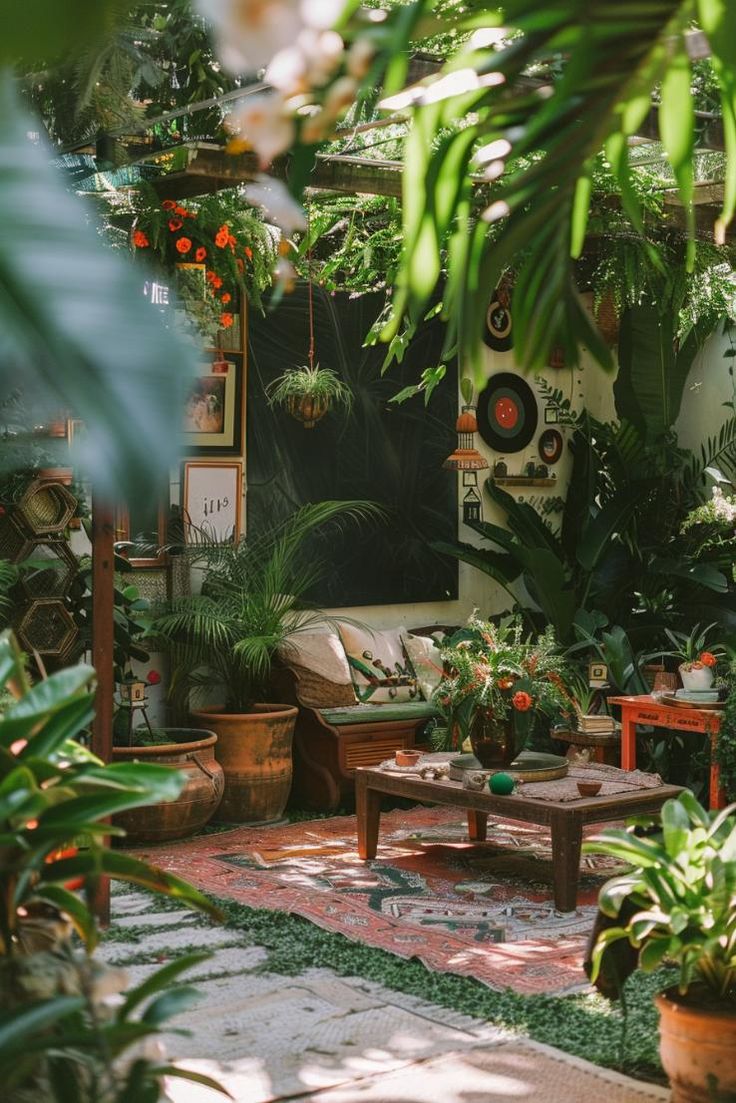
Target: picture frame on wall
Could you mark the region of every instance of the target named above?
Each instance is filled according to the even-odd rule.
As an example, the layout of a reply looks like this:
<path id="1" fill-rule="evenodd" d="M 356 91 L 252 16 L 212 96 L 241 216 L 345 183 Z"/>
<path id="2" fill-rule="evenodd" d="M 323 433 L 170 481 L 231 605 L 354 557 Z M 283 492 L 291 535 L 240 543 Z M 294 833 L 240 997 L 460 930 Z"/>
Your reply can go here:
<path id="1" fill-rule="evenodd" d="M 194 460 L 183 463 L 181 504 L 184 523 L 185 542 L 192 543 L 205 539 L 220 543 L 231 543 L 237 541 L 241 533 L 243 469 L 242 461 Z"/>
<path id="2" fill-rule="evenodd" d="M 243 433 L 244 427 L 244 363 L 242 354 L 228 353 L 224 356 L 213 356 L 212 362 L 202 365 L 200 373 L 192 385 L 184 407 L 182 423 L 183 449 L 191 455 L 242 456 L 244 447 Z"/>

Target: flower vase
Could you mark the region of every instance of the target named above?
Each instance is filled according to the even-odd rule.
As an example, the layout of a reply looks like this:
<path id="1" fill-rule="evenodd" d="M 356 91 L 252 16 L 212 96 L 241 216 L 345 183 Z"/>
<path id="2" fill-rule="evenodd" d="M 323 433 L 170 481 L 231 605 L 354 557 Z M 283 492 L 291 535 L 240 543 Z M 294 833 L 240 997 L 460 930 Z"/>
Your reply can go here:
<path id="1" fill-rule="evenodd" d="M 683 686 L 686 691 L 705 691 L 711 688 L 714 678 L 714 673 L 711 667 L 698 662 L 698 663 L 680 665 L 679 671 Z"/>
<path id="2" fill-rule="evenodd" d="M 497 718 L 491 709 L 479 708 L 476 712 L 470 727 L 470 740 L 473 752 L 484 769 L 501 769 L 509 766 L 518 753 L 516 743 L 513 717 Z"/>

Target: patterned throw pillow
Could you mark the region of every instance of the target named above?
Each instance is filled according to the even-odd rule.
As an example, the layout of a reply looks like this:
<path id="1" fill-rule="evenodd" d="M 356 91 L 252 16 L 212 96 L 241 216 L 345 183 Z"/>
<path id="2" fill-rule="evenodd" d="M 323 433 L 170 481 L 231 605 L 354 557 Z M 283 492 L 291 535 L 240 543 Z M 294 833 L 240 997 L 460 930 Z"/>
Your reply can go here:
<path id="1" fill-rule="evenodd" d="M 440 683 L 443 672 L 441 653 L 434 640 L 428 637 L 415 635 L 408 633 L 401 637 L 404 648 L 411 664 L 423 697 L 427 701 L 431 700 L 434 691 Z"/>
<path id="2" fill-rule="evenodd" d="M 380 703 L 409 701 L 421 699 L 418 685 L 402 647 L 400 629 L 377 631 L 341 624 L 340 633 L 350 667 L 356 696 L 360 702 Z"/>
<path id="3" fill-rule="evenodd" d="M 297 679 L 297 698 L 302 706 L 314 708 L 348 707 L 356 704 L 356 698 L 346 654 L 338 633 L 327 628 L 297 632 L 279 648 L 279 656 L 284 664 L 293 671 Z"/>

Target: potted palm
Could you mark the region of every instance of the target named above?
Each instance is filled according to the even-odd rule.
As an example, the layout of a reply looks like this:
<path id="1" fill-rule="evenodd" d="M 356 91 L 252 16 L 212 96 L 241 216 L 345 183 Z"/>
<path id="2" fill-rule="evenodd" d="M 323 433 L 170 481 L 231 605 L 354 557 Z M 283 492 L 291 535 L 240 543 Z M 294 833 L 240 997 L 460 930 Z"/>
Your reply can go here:
<path id="1" fill-rule="evenodd" d="M 659 832 L 641 837 L 641 826 L 605 830 L 584 845 L 584 850 L 614 857 L 631 867 L 628 872 L 607 882 L 599 896 L 600 915 L 591 944 L 588 966 L 590 977 L 607 995 L 615 995 L 625 977 L 637 967 L 649 973 L 665 962 L 679 968 L 678 983 L 655 998 L 660 1014 L 660 1049 L 662 1061 L 671 1082 L 673 1103 L 694 1103 L 706 1100 L 733 1100 L 736 1096 L 736 955 L 736 823 L 733 818 L 736 804 L 715 813 L 705 811 L 688 790 L 663 805 Z"/>
<path id="2" fill-rule="evenodd" d="M 334 371 L 311 364 L 288 370 L 272 382 L 266 389 L 270 405 L 284 405 L 293 417 L 302 422 L 305 428 L 310 429 L 326 414 L 330 406 L 342 406 L 348 413 L 352 405 L 353 395 L 349 387 L 343 383 Z"/>
<path id="3" fill-rule="evenodd" d="M 291 745 L 297 709 L 290 705 L 266 702 L 272 667 L 278 649 L 293 635 L 325 620 L 322 614 L 304 607 L 306 595 L 322 574 L 322 564 L 304 549 L 305 539 L 318 528 L 377 514 L 376 506 L 356 501 L 330 501 L 306 505 L 263 535 L 229 544 L 215 544 L 204 539 L 188 550 L 193 566 L 202 572 L 202 592 L 179 600 L 154 620 L 150 632 L 172 651 L 171 694 L 181 703 L 212 698 L 213 690 L 219 691 L 221 703 L 192 710 L 193 724 L 217 734 L 216 755 L 225 773 L 225 789 L 218 817 L 229 822 L 271 821 L 280 818 L 288 798 L 292 779 Z"/>

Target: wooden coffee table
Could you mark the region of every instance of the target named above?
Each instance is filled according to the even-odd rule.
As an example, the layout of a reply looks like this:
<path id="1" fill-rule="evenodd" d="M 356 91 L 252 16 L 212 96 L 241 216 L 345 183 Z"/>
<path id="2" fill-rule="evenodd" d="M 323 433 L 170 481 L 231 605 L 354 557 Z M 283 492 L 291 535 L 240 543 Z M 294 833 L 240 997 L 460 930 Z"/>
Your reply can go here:
<path id="1" fill-rule="evenodd" d="M 486 841 L 488 815 L 492 814 L 519 821 L 550 827 L 553 857 L 553 891 L 555 907 L 562 913 L 576 909 L 583 825 L 621 820 L 635 814 L 656 813 L 665 801 L 683 792 L 680 787 L 668 785 L 621 794 L 560 802 L 512 794 L 508 796 L 493 795 L 487 788 L 481 791 L 466 790 L 459 781 L 434 781 L 374 768 L 358 768 L 355 773 L 358 849 L 359 857 L 367 861 L 376 857 L 378 842 L 381 796 L 385 794 L 412 799 L 427 804 L 443 804 L 467 810 L 469 840 L 479 842 Z"/>

